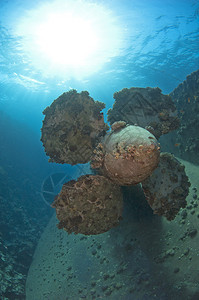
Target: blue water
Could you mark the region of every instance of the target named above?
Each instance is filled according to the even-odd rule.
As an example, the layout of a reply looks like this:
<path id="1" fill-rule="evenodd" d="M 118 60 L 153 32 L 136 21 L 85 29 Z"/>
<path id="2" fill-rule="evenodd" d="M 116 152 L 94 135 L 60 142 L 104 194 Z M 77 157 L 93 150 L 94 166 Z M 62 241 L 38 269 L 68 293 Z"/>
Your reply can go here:
<path id="1" fill-rule="evenodd" d="M 21 259 L 19 255 L 19 248 L 26 239 L 26 231 L 30 232 L 31 228 L 38 232 L 34 234 L 27 233 L 27 240 L 33 242 L 32 251 L 23 268 L 17 270 L 24 275 L 23 284 L 32 258 L 37 241 L 52 214 L 52 209 L 43 202 L 41 187 L 51 174 L 63 172 L 75 177 L 76 169 L 68 165 L 49 164 L 40 140 L 40 129 L 42 125 L 43 116 L 42 111 L 55 99 L 64 92 L 72 88 L 78 91 L 87 90 L 93 99 L 106 103 L 105 112 L 113 105 L 113 93 L 125 87 L 158 87 L 167 95 L 192 72 L 199 68 L 199 2 L 195 0 L 167 0 L 163 1 L 155 0 L 129 0 L 89 1 L 92 5 L 97 4 L 108 10 L 119 28 L 118 38 L 121 42 L 117 55 L 110 55 L 104 63 L 88 74 L 83 74 L 79 79 L 78 72 L 60 76 L 50 71 L 46 73 L 39 68 L 39 56 L 36 65 L 31 56 L 35 49 L 23 49 L 24 37 L 16 35 L 16 27 L 28 12 L 37 11 L 41 6 L 49 4 L 53 1 L 31 0 L 0 0 L 0 152 L 1 198 L 6 197 L 6 201 L 1 200 L 2 210 L 6 213 L 1 213 L 1 220 L 0 237 L 5 241 L 1 252 L 5 254 L 8 248 L 11 257 L 16 255 L 21 265 Z M 23 290 L 18 298 L 16 290 L 12 294 L 12 287 L 7 293 L 1 289 L 0 299 L 22 299 L 25 295 Z M 17 228 L 23 233 L 18 238 Z M 61 6 L 62 1 L 57 1 L 57 6 Z M 5 222 L 10 223 L 5 230 Z M 19 209 L 25 209 L 24 214 Z M 14 271 L 9 276 L 13 277 Z M 10 212 L 8 217 L 6 211 Z M 15 248 L 11 243 L 15 243 Z"/>
<path id="2" fill-rule="evenodd" d="M 103 5 L 112 11 L 114 15 L 118 17 L 118 21 L 125 34 L 123 43 L 125 47 L 120 56 L 115 57 L 101 67 L 99 71 L 80 80 L 72 78 L 63 83 L 52 75 L 45 79 L 40 72 L 31 65 L 31 57 L 24 61 L 26 54 L 20 51 L 21 40 L 12 35 L 16 20 L 19 22 L 26 10 L 39 6 L 44 1 L 1 1 L 1 86 L 1 97 L 0 108 L 13 117 L 25 123 L 37 133 L 41 125 L 42 116 L 41 111 L 59 95 L 71 87 L 79 91 L 88 90 L 91 96 L 106 103 L 108 109 L 113 103 L 112 94 L 124 87 L 137 86 L 158 86 L 166 93 L 170 92 L 192 72 L 197 69 L 199 64 L 198 43 L 198 1 L 149 1 L 124 1 L 101 1 Z M 29 78 L 30 80 L 20 77 L 21 75 Z M 33 78 L 36 82 L 31 81 Z"/>

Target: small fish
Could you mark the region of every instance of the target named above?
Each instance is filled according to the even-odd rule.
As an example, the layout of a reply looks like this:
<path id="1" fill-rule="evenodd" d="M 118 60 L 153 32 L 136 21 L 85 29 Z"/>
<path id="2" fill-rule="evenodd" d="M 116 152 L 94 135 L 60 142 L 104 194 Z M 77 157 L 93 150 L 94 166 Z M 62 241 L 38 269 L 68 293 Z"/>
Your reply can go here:
<path id="1" fill-rule="evenodd" d="M 190 103 L 190 97 L 188 97 L 188 103 Z"/>
<path id="2" fill-rule="evenodd" d="M 186 112 L 184 110 L 180 110 L 180 113 L 183 114 Z"/>
<path id="3" fill-rule="evenodd" d="M 173 145 L 176 147 L 180 146 L 180 143 L 177 143 Z"/>
<path id="4" fill-rule="evenodd" d="M 198 97 L 194 95 L 194 99 L 196 100 L 197 98 Z"/>

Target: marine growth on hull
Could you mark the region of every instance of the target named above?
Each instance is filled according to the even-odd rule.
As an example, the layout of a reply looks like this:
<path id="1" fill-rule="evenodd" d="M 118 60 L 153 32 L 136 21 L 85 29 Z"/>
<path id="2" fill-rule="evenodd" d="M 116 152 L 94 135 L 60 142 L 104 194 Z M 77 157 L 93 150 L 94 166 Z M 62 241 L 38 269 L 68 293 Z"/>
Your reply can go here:
<path id="1" fill-rule="evenodd" d="M 179 128 L 180 122 L 175 105 L 170 96 L 162 94 L 160 88 L 126 88 L 114 94 L 115 102 L 112 109 L 108 110 L 108 120 L 112 126 L 108 132 L 109 126 L 104 121 L 102 110 L 106 104 L 92 99 L 87 91 L 78 93 L 74 90 L 64 93 L 43 111 L 45 117 L 43 122 L 41 139 L 50 162 L 67 163 L 72 165 L 90 162 L 94 174 L 82 176 L 76 181 L 72 180 L 64 184 L 61 191 L 55 199 L 52 205 L 56 210 L 57 217 L 59 221 L 58 228 L 63 228 L 69 233 L 90 235 L 103 233 L 118 225 L 122 215 L 123 198 L 121 186 L 131 186 L 141 183 L 147 201 L 154 213 L 165 217 L 169 220 L 173 220 L 181 208 L 186 206 L 186 198 L 188 194 L 190 184 L 183 165 L 172 155 L 168 153 L 161 153 L 158 139 L 162 135 Z"/>

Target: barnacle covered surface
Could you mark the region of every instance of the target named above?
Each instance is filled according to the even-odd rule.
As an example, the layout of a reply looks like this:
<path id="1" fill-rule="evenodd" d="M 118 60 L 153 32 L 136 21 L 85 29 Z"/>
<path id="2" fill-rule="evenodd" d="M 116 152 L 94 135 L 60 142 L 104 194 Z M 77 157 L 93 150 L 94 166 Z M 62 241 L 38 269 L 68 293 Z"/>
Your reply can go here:
<path id="1" fill-rule="evenodd" d="M 148 177 L 157 166 L 159 161 L 159 145 L 155 137 L 147 130 L 138 126 L 131 125 L 119 128 L 116 123 L 114 127 L 118 129 L 106 135 L 104 141 L 98 145 L 98 146 L 94 151 L 94 156 L 92 157 L 91 166 L 97 169 L 114 182 L 120 185 L 133 185 L 142 181 Z"/>
<path id="2" fill-rule="evenodd" d="M 186 80 L 181 83 L 170 95 L 177 107 L 181 118 L 181 125 L 176 135 L 176 142 L 179 146 L 175 149 L 174 149 L 176 154 L 184 159 L 185 159 L 194 163 L 199 164 L 199 70 L 194 72 L 187 76 Z"/>
<path id="3" fill-rule="evenodd" d="M 157 88 L 141 88 L 133 87 L 129 89 L 125 88 L 118 92 L 114 93 L 114 97 L 115 101 L 112 109 L 109 109 L 108 114 L 108 121 L 112 124 L 117 121 L 124 121 L 131 125 L 137 124 L 138 126 L 145 127 L 151 127 L 154 135 L 158 138 L 162 135 L 167 133 L 178 128 L 179 126 L 179 120 L 175 106 L 170 96 L 162 94 L 161 89 Z"/>
<path id="4" fill-rule="evenodd" d="M 55 200 L 52 206 L 56 208 L 56 213 L 59 220 L 58 228 L 64 228 L 69 233 L 74 233 L 76 234 L 81 233 L 87 235 L 93 235 L 102 233 L 107 231 L 113 227 L 117 226 L 122 215 L 122 209 L 123 203 L 121 189 L 120 187 L 112 183 L 105 177 L 97 175 L 85 175 L 80 177 L 77 181 L 73 180 L 64 184 L 61 191 Z"/>
<path id="5" fill-rule="evenodd" d="M 181 208 L 184 208 L 186 205 L 186 198 L 189 192 L 189 188 L 190 184 L 187 176 L 184 169 L 185 169 L 184 165 L 179 162 L 172 154 L 166 153 L 160 153 L 160 162 L 158 166 L 151 176 L 146 179 L 142 184 L 143 189 L 147 200 L 152 209 L 153 209 L 154 213 L 159 215 L 164 216 L 169 220 L 173 220 Z"/>
<path id="6" fill-rule="evenodd" d="M 111 126 L 111 130 L 116 131 L 125 127 L 126 127 L 127 123 L 124 121 L 118 121 L 114 122 Z"/>
<path id="7" fill-rule="evenodd" d="M 99 142 L 100 138 L 105 134 L 108 127 L 104 122 L 103 112 L 100 111 L 105 107 L 104 103 L 98 101 L 94 101 L 86 90 L 78 94 L 76 90 L 71 90 L 71 91 L 64 93 L 53 102 L 50 106 L 45 109 L 43 113 L 45 116 L 43 123 L 41 140 L 45 149 L 47 155 L 50 156 L 50 161 L 58 163 L 67 163 L 73 165 L 79 163 L 87 163 L 89 160 L 96 143 Z"/>

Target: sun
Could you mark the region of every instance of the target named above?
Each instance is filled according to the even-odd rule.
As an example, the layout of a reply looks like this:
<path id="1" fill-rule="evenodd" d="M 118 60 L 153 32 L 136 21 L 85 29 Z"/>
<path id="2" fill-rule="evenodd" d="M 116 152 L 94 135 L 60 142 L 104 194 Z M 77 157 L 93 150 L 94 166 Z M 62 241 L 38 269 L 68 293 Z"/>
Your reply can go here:
<path id="1" fill-rule="evenodd" d="M 85 65 L 89 63 L 88 58 L 96 51 L 99 46 L 99 39 L 96 35 L 95 31 L 91 24 L 86 20 L 77 16 L 72 15 L 67 13 L 58 13 L 48 16 L 47 20 L 39 24 L 35 29 L 35 43 L 38 47 L 43 55 L 47 55 L 48 59 L 53 63 L 61 65 L 74 66 L 81 66 Z"/>
<path id="2" fill-rule="evenodd" d="M 21 43 L 23 51 L 27 54 L 35 69 L 39 69 L 44 74 L 48 76 L 71 77 L 81 78 L 89 75 L 99 70 L 107 62 L 113 57 L 119 55 L 122 48 L 122 34 L 120 25 L 117 19 L 110 10 L 101 5 L 85 1 L 57 0 L 52 2 L 44 3 L 32 10 L 27 11 L 25 15 L 19 19 L 16 28 L 17 35 L 21 37 Z"/>
<path id="3" fill-rule="evenodd" d="M 48 16 L 44 22 L 42 22 L 35 27 L 35 34 L 34 41 L 40 51 L 53 63 L 61 65 L 74 66 L 81 66 L 89 64 L 89 57 L 98 49 L 99 45 L 99 37 L 97 37 L 95 30 L 90 22 L 86 20 L 79 16 L 73 15 L 67 12 L 59 12 L 48 15 Z"/>

